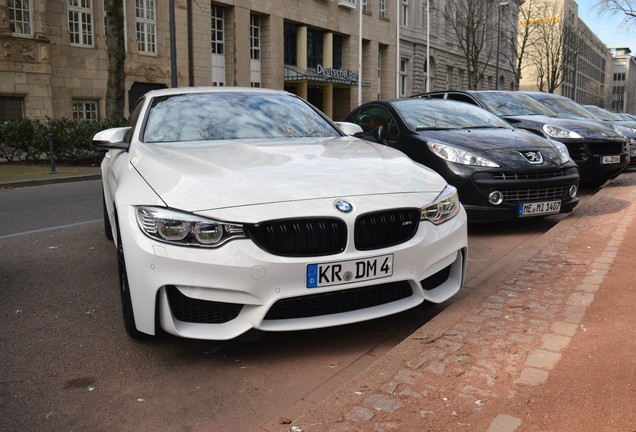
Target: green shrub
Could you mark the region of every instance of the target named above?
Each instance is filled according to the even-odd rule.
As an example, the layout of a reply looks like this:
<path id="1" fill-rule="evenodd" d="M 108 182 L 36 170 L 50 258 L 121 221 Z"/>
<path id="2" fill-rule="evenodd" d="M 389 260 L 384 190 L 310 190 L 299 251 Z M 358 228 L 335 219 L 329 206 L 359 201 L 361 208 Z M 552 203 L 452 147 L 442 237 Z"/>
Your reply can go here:
<path id="1" fill-rule="evenodd" d="M 102 120 L 98 121 L 78 121 L 66 119 L 48 119 L 44 122 L 37 120 L 25 119 L 0 123 L 0 158 L 5 158 L 9 163 L 20 161 L 35 161 L 49 157 L 49 149 L 48 136 L 52 135 L 53 139 L 55 159 L 59 162 L 70 163 L 95 163 L 100 161 L 104 152 L 92 147 L 92 138 L 98 131 L 124 125 L 123 121 Z"/>

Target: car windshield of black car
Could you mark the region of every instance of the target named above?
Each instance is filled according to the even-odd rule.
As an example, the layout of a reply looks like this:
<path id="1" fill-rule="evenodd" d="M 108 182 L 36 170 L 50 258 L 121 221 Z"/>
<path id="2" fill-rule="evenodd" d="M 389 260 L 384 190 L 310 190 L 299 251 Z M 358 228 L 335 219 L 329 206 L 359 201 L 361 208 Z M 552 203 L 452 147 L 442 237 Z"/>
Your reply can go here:
<path id="1" fill-rule="evenodd" d="M 335 137 L 340 136 L 336 129 L 316 111 L 300 98 L 284 94 L 267 94 L 244 92 L 212 92 L 208 93 L 190 93 L 155 97 L 150 108 L 144 133 L 144 143 L 208 141 L 215 140 L 316 137 Z"/>
<path id="2" fill-rule="evenodd" d="M 426 130 L 453 129 L 492 128 L 511 128 L 511 126 L 494 115 L 481 108 L 466 103 L 447 100 L 427 99 L 404 99 L 393 102 L 393 106 L 400 114 L 410 128 L 417 131 Z"/>
<path id="3" fill-rule="evenodd" d="M 555 99 L 550 98 L 539 101 L 557 113 L 560 117 L 572 119 L 583 119 L 600 120 L 584 108 L 570 99 L 561 98 Z"/>
<path id="4" fill-rule="evenodd" d="M 617 116 L 616 116 L 612 113 L 601 108 L 594 106 L 586 106 L 586 108 L 599 118 L 606 121 L 615 121 L 622 120 Z"/>
<path id="5" fill-rule="evenodd" d="M 529 96 L 518 93 L 508 92 L 483 92 L 478 95 L 480 101 L 493 113 L 500 117 L 532 115 L 540 115 L 552 117 L 556 117 L 555 113 L 547 107 L 543 105 Z"/>

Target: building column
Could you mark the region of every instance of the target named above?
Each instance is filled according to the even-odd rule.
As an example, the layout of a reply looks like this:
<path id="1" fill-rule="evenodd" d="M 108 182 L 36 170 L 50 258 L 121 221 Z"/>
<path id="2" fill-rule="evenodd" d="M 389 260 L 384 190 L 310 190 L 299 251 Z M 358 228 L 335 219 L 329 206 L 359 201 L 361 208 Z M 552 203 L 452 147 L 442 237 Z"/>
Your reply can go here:
<path id="1" fill-rule="evenodd" d="M 333 67 L 333 33 L 329 32 L 325 32 L 323 36 L 323 60 L 322 58 L 323 67 L 328 68 Z M 323 89 L 323 111 L 328 117 L 333 118 L 333 83 L 330 82 L 325 85 Z"/>
<path id="2" fill-rule="evenodd" d="M 307 70 L 307 38 L 308 32 L 306 26 L 298 26 L 296 32 L 296 44 L 297 48 L 296 49 L 297 67 L 303 70 Z M 307 81 L 300 81 L 297 86 L 298 96 L 299 96 L 306 100 L 308 99 L 308 85 Z"/>
<path id="3" fill-rule="evenodd" d="M 249 87 L 251 82 L 250 69 L 250 9 L 239 7 L 233 7 L 233 14 L 234 26 L 230 25 L 226 22 L 226 29 L 233 29 L 234 51 L 232 57 L 235 63 L 233 74 L 234 76 L 233 85 Z"/>
<path id="4" fill-rule="evenodd" d="M 11 36 L 12 33 L 10 29 L 10 25 L 8 5 L 8 0 L 0 0 L 0 36 Z"/>

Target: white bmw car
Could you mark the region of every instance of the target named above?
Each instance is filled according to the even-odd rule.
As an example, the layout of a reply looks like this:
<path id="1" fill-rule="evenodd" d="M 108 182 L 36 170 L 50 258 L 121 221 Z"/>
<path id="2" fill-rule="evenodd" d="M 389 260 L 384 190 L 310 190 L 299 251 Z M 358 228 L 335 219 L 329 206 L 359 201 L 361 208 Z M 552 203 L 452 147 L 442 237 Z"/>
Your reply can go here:
<path id="1" fill-rule="evenodd" d="M 168 89 L 149 92 L 133 108 L 128 127 L 105 130 L 95 135 L 93 144 L 107 150 L 101 166 L 103 184 L 105 233 L 117 246 L 120 288 L 125 330 L 133 337 L 152 335 L 161 330 L 181 337 L 218 340 L 232 339 L 249 330 L 280 331 L 301 330 L 354 323 L 404 311 L 425 301 L 444 302 L 461 288 L 467 260 L 466 214 L 453 187 L 431 170 L 417 164 L 398 151 L 347 135 L 356 131 L 355 124 L 335 124 L 303 99 L 282 91 L 225 87 Z"/>

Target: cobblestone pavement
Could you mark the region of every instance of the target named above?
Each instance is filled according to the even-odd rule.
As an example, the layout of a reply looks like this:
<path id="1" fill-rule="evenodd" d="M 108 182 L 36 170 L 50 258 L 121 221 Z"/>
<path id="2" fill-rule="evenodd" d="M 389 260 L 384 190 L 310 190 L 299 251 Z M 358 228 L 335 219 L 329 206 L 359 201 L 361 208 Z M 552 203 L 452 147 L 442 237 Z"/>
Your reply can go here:
<path id="1" fill-rule="evenodd" d="M 455 302 L 365 371 L 289 424 L 278 424 L 265 429 L 296 432 L 331 431 L 433 431 L 466 430 L 505 432 L 535 429 L 510 407 L 527 405 L 528 389 L 541 390 L 568 350 L 574 336 L 581 331 L 583 319 L 613 264 L 636 215 L 636 173 L 625 173 L 601 190 L 571 215 L 547 233 L 529 250 L 521 251 L 496 273 L 464 289 Z M 636 432 L 636 423 L 629 429 L 605 429 Z"/>

